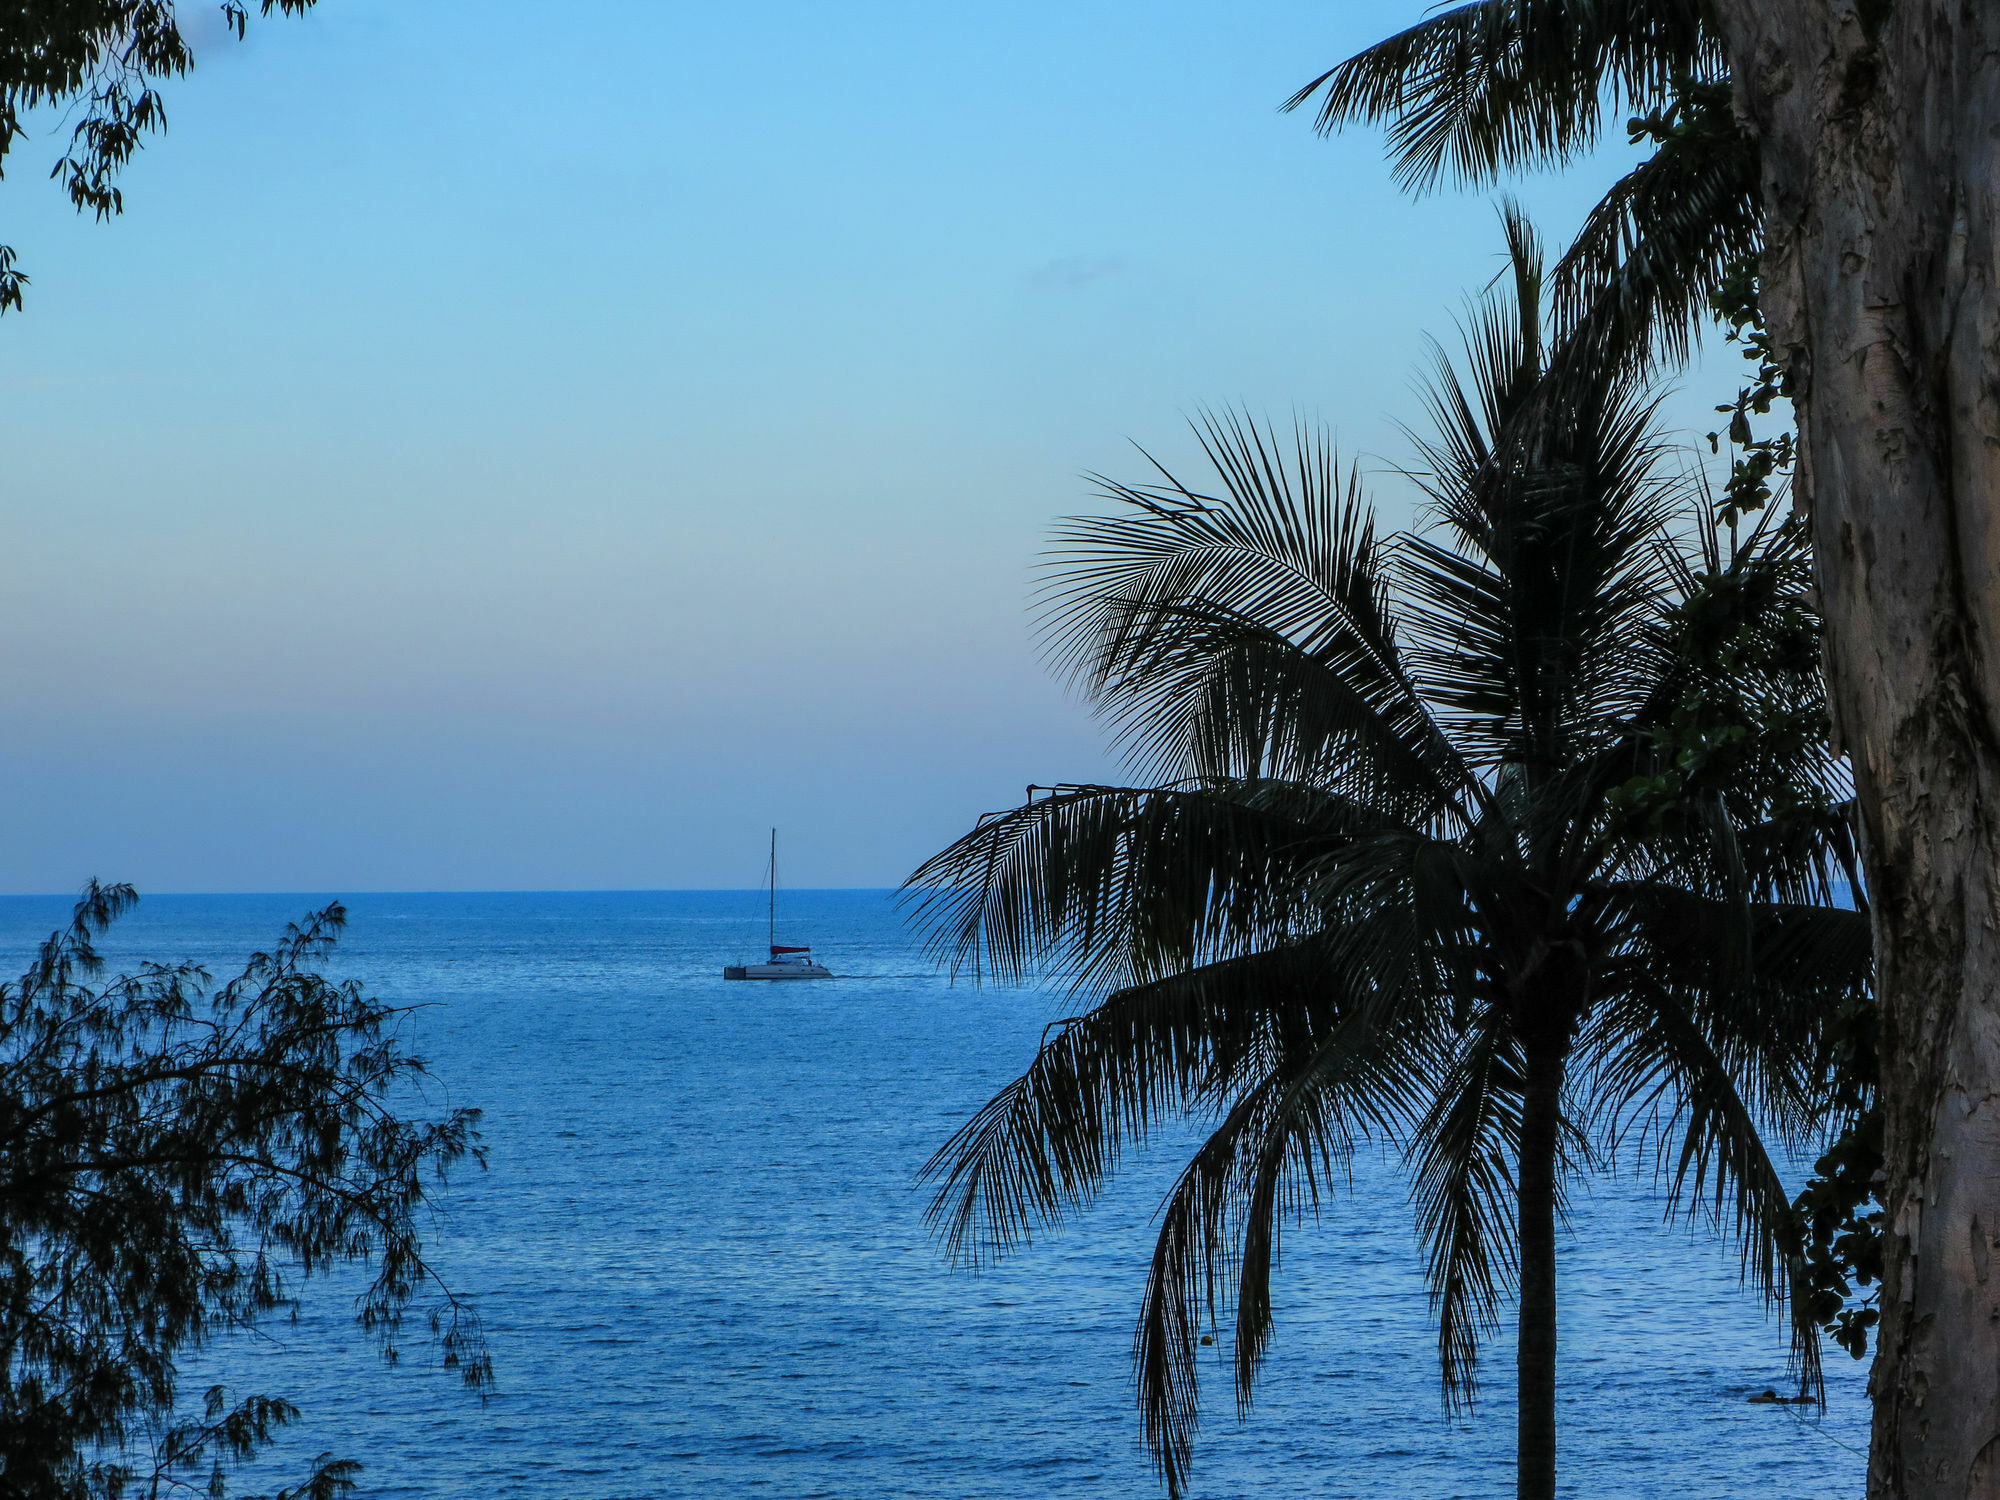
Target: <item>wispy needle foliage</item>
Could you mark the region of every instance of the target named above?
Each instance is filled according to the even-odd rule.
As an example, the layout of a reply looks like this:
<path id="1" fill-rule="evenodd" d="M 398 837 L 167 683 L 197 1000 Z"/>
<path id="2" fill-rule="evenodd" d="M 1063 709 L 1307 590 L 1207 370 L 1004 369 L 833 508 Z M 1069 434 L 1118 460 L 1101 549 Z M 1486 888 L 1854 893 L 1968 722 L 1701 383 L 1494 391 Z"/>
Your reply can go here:
<path id="1" fill-rule="evenodd" d="M 397 1039 L 404 1014 L 318 971 L 345 921 L 338 905 L 314 914 L 218 988 L 195 966 L 154 964 L 108 979 L 96 944 L 134 897 L 129 887 L 91 885 L 67 929 L 51 935 L 21 979 L 0 987 L 0 1492 L 28 1500 L 227 1493 L 228 1471 L 298 1415 L 287 1399 L 209 1389 L 198 1417 L 182 1407 L 179 1363 L 190 1350 L 292 1305 L 301 1281 L 345 1263 L 372 1270 L 357 1299 L 357 1322 L 393 1360 L 414 1303 L 449 1365 L 477 1390 L 492 1380 L 477 1316 L 440 1281 L 424 1250 L 424 1217 L 451 1166 L 480 1155 L 474 1109 L 413 1118 L 426 1068 Z M 352 1492 L 357 1462 L 324 1454 L 290 1497 L 317 1500 Z"/>

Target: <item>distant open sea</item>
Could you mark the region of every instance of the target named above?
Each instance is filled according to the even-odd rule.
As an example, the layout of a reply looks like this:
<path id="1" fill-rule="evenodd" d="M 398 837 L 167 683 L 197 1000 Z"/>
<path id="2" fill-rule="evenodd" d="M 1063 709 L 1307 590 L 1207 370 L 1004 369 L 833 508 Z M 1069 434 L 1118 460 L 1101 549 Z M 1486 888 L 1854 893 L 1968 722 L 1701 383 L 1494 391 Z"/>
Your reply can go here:
<path id="1" fill-rule="evenodd" d="M 723 983 L 721 966 L 755 957 L 765 937 L 763 892 L 357 895 L 336 967 L 390 1002 L 424 1005 L 414 1037 L 455 1100 L 483 1108 L 492 1169 L 459 1178 L 436 1240 L 437 1258 L 486 1318 L 499 1387 L 482 1405 L 412 1339 L 403 1366 L 386 1368 L 350 1322 L 352 1285 L 320 1284 L 301 1315 L 191 1360 L 184 1382 L 287 1394 L 304 1411 L 280 1452 L 245 1471 L 246 1489 L 294 1483 L 300 1456 L 329 1450 L 363 1460 L 363 1495 L 581 1500 L 757 1494 L 779 1497 L 1143 1497 L 1157 1493 L 1132 1396 L 1129 1344 L 1152 1241 L 1151 1218 L 1190 1135 L 1171 1131 L 1133 1161 L 1091 1214 L 977 1278 L 947 1270 L 926 1236 L 915 1172 L 950 1131 L 1028 1061 L 1043 1025 L 1069 1008 L 1059 993 L 952 985 L 924 961 L 887 892 L 781 892 L 781 940 L 808 942 L 841 979 L 816 984 Z M 1784 1378 L 1784 1327 L 1739 1287 L 1734 1251 L 1662 1216 L 1650 1180 L 1631 1170 L 1578 1186 L 1561 1265 L 1563 1495 L 1794 1500 L 1862 1493 L 1866 1368 L 1831 1350 L 1826 1414 L 1745 1403 Z M 1443 1416 L 1419 1249 L 1394 1161 L 1358 1161 L 1353 1192 L 1286 1237 L 1273 1352 L 1253 1410 L 1239 1422 L 1219 1339 L 1193 1488 L 1200 1497 L 1501 1497 L 1512 1494 L 1512 1346 L 1492 1345 L 1486 1393 L 1469 1422 Z M 324 897 L 148 897 L 106 945 L 116 961 L 199 959 L 220 977 Z M 0 898 L 0 960 L 12 975 L 69 906 L 55 898 Z"/>

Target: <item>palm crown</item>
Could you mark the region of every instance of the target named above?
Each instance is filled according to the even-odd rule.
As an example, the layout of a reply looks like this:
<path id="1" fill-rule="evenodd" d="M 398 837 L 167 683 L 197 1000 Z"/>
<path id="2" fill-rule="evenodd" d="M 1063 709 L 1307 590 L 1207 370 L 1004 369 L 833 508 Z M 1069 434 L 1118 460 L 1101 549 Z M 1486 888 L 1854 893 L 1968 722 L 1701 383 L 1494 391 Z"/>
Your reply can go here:
<path id="1" fill-rule="evenodd" d="M 1085 1205 L 1128 1145 L 1177 1112 L 1215 1121 L 1167 1197 L 1134 1348 L 1149 1439 L 1170 1491 L 1182 1491 L 1197 1417 L 1197 1340 L 1204 1322 L 1233 1307 L 1236 1395 L 1246 1403 L 1271 1333 L 1270 1284 L 1283 1224 L 1313 1210 L 1364 1136 L 1403 1148 L 1428 1263 L 1447 1403 L 1471 1400 L 1478 1352 L 1510 1292 L 1520 1295 L 1522 1494 L 1553 1493 L 1556 1227 L 1565 1180 L 1636 1136 L 1659 1153 L 1674 1198 L 1740 1233 L 1747 1276 L 1775 1298 L 1790 1287 L 1785 1194 L 1759 1128 L 1792 1142 L 1818 1129 L 1825 1096 L 1827 1017 L 1866 981 L 1866 924 L 1830 903 L 1849 849 L 1842 776 L 1827 747 L 1802 552 L 1772 525 L 1725 553 L 1654 433 L 1652 398 L 1620 368 L 1560 382 L 1544 368 L 1542 259 L 1528 225 L 1509 216 L 1512 289 L 1474 309 L 1463 378 L 1440 356 L 1419 476 L 1436 523 L 1423 534 L 1379 538 L 1356 477 L 1310 432 L 1285 445 L 1247 421 L 1211 420 L 1199 429 L 1217 492 L 1179 483 L 1108 487 L 1120 510 L 1063 528 L 1047 597 L 1055 651 L 1114 724 L 1146 784 L 1062 787 L 987 820 L 910 877 L 920 915 L 955 964 L 1010 975 L 1054 967 L 1103 998 L 1048 1032 L 1032 1064 L 932 1159 L 933 1216 L 954 1255 L 977 1264 Z M 1794 1310 L 1795 1355 L 1808 1382 L 1818 1379 L 1814 1327 Z"/>

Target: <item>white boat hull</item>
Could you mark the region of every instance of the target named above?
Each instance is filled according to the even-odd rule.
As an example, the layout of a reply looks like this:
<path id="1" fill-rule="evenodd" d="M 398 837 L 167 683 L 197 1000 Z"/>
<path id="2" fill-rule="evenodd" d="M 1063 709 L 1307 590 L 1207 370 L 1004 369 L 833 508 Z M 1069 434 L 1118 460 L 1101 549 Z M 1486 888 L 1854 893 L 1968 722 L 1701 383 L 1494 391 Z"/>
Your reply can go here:
<path id="1" fill-rule="evenodd" d="M 800 963 L 768 963 L 725 967 L 723 973 L 724 980 L 785 980 L 830 979 L 835 977 L 827 968 L 815 962 Z"/>

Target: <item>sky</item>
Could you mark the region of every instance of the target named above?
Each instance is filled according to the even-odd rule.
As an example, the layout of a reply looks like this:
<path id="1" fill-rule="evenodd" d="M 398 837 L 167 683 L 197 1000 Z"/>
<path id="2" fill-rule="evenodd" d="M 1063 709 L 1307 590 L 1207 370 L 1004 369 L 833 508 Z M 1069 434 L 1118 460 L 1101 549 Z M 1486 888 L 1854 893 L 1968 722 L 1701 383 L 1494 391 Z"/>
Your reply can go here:
<path id="1" fill-rule="evenodd" d="M 65 892 L 93 875 L 155 892 L 727 888 L 761 883 L 769 827 L 780 827 L 788 885 L 887 886 L 1028 784 L 1116 777 L 1100 724 L 1045 668 L 1028 611 L 1038 555 L 1055 519 L 1100 507 L 1086 474 L 1144 477 L 1139 445 L 1178 466 L 1203 408 L 1323 423 L 1378 479 L 1386 522 L 1410 520 L 1397 480 L 1418 366 L 1500 264 L 1493 192 L 1400 193 L 1371 129 L 1326 140 L 1277 106 L 1308 78 L 1424 11 L 1420 3 L 683 4 L 678 0 L 324 0 L 306 19 L 253 22 L 247 44 L 225 38 L 200 0 L 185 0 L 198 66 L 165 91 L 170 127 L 134 160 L 118 221 L 81 220 L 46 176 L 64 131 L 44 117 L 0 181 L 0 233 L 32 278 L 26 311 L 0 317 L 0 640 L 0 891 Z M 1628 156 L 1617 139 L 1571 173 L 1509 184 L 1559 244 Z M 1704 432 L 1733 372 L 1718 354 L 1669 403 L 1674 423 Z"/>

